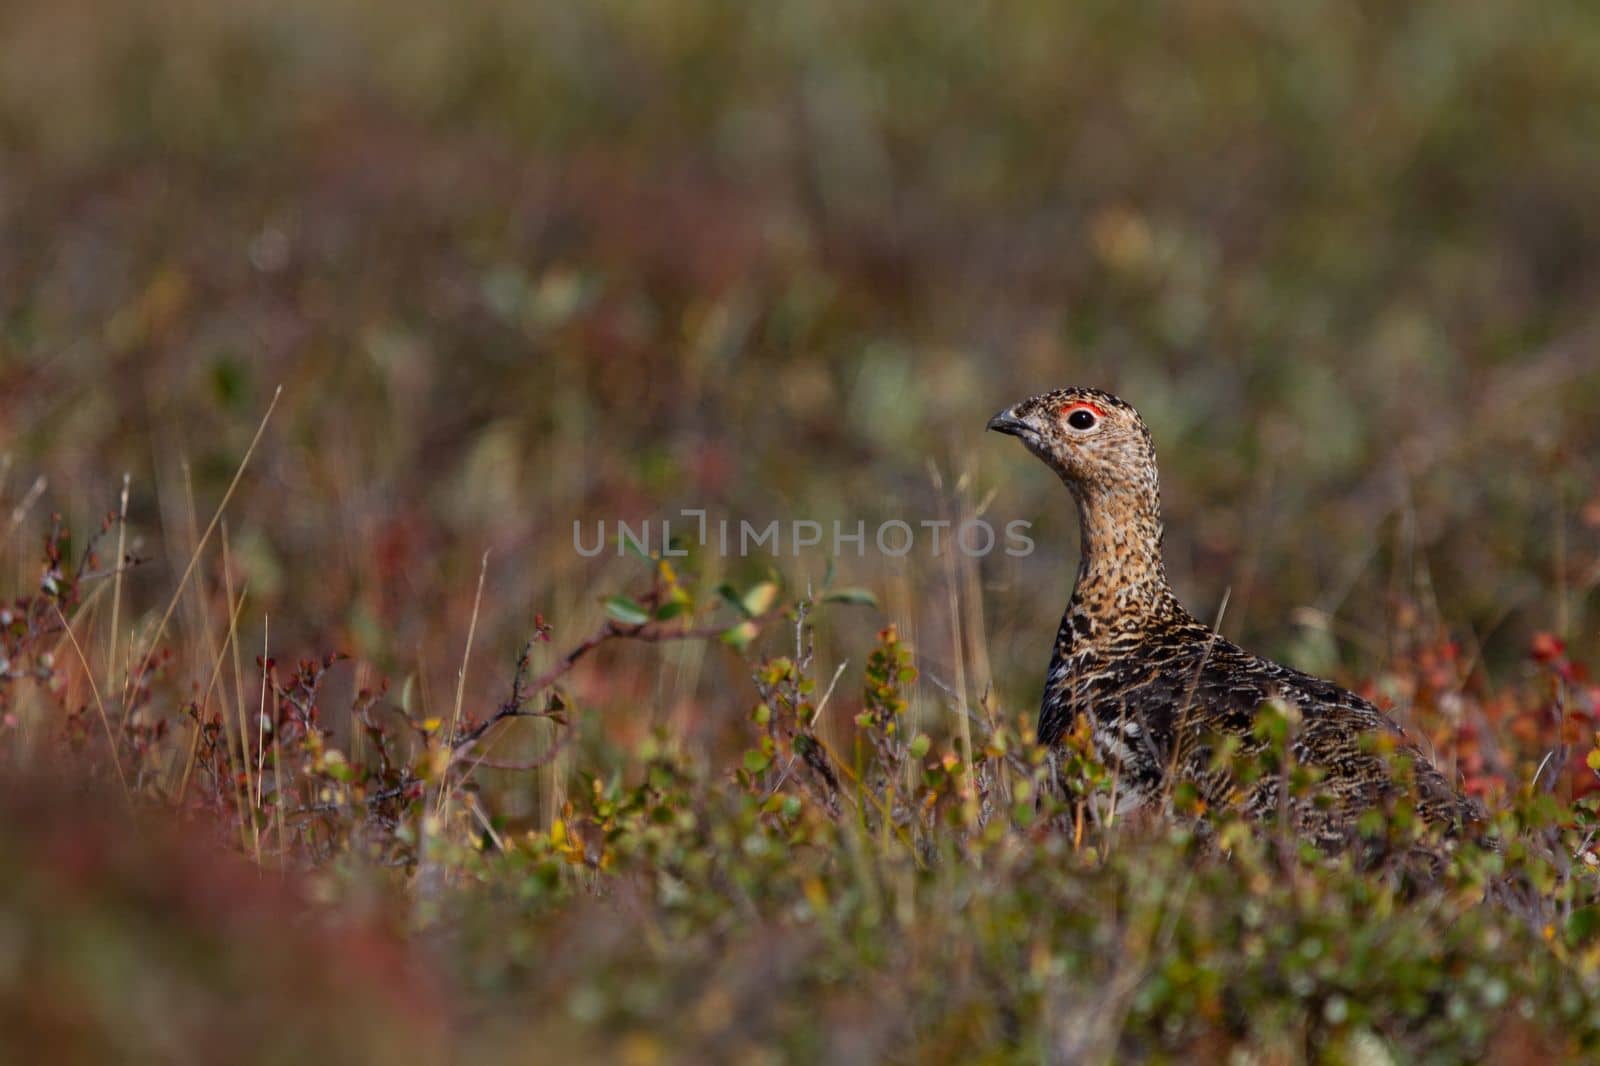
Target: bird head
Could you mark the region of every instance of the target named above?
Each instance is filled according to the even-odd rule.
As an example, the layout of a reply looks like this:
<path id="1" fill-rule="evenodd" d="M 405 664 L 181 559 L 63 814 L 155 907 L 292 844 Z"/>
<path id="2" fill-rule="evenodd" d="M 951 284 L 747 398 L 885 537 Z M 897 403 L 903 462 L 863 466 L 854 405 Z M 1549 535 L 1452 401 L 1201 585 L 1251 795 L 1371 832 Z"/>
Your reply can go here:
<path id="1" fill-rule="evenodd" d="M 1052 468 L 1075 493 L 1090 489 L 1153 488 L 1155 478 L 1154 451 L 1148 431 L 1135 408 L 1113 395 L 1097 389 L 1073 387 L 1038 395 L 997 413 L 989 421 L 986 428 L 1018 437 L 1031 452 Z"/>

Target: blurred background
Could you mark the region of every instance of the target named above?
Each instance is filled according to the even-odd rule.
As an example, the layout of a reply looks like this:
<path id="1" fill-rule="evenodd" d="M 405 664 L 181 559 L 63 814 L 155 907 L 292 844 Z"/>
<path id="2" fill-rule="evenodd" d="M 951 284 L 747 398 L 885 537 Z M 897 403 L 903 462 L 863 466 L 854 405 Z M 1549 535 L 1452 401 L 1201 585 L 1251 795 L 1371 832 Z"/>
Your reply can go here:
<path id="1" fill-rule="evenodd" d="M 716 520 L 918 521 L 971 512 L 1032 522 L 1036 553 L 949 571 L 920 544 L 904 561 L 846 553 L 837 580 L 874 591 L 882 605 L 829 611 L 818 650 L 824 677 L 888 620 L 917 648 L 925 703 L 950 683 L 957 616 L 970 651 L 969 693 L 1020 711 L 1035 707 L 1050 642 L 1075 570 L 1075 522 L 1065 490 L 1013 441 L 982 432 L 993 410 L 1064 383 L 1112 388 L 1146 415 L 1161 456 L 1171 572 L 1188 606 L 1249 646 L 1349 681 L 1374 676 L 1418 634 L 1446 634 L 1501 677 L 1523 669 L 1531 636 L 1549 630 L 1594 657 L 1600 503 L 1600 9 L 1585 3 L 1317 3 L 1304 0 L 1187 0 L 1149 5 L 948 0 L 754 5 L 707 1 L 423 4 L 414 0 L 149 0 L 117 4 L 9 3 L 0 14 L 0 441 L 7 583 L 32 589 L 51 512 L 91 532 L 129 484 L 130 608 L 147 625 L 162 610 L 278 385 L 283 398 L 227 512 L 230 555 L 249 596 L 240 641 L 285 659 L 337 649 L 358 659 L 344 685 L 384 676 L 433 708 L 450 704 L 484 552 L 489 552 L 468 709 L 493 707 L 538 616 L 569 646 L 599 622 L 603 597 L 648 583 L 645 563 L 573 550 L 573 521 L 658 519 L 701 506 Z M 623 736 L 657 723 L 708 736 L 755 699 L 732 652 L 690 647 L 609 649 L 574 677 L 573 693 Z M 780 573 L 791 592 L 823 578 L 827 551 L 777 559 L 682 559 L 702 588 Z M 213 540 L 172 636 L 196 644 L 224 594 Z M 198 685 L 212 658 L 187 657 Z"/>

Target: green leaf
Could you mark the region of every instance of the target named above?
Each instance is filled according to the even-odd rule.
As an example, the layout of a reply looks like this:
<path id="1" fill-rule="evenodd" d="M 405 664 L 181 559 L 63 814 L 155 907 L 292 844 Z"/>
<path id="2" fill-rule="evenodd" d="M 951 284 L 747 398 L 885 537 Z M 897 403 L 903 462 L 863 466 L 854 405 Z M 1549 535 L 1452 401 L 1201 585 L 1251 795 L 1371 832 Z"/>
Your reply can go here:
<path id="1" fill-rule="evenodd" d="M 752 774 L 764 771 L 772 762 L 771 756 L 763 752 L 755 750 L 750 750 L 745 753 L 743 761 L 744 768 Z"/>
<path id="2" fill-rule="evenodd" d="M 649 621 L 650 617 L 643 607 L 629 597 L 619 595 L 608 598 L 605 602 L 606 612 L 613 619 L 626 625 L 641 625 Z"/>
<path id="3" fill-rule="evenodd" d="M 1569 943 L 1582 944 L 1600 932 L 1600 908 L 1593 906 L 1585 906 L 1574 910 L 1568 920 L 1566 930 Z"/>
<path id="4" fill-rule="evenodd" d="M 723 632 L 720 637 L 722 642 L 740 650 L 746 648 L 758 633 L 758 629 L 753 622 L 746 620 Z"/>
<path id="5" fill-rule="evenodd" d="M 830 592 L 824 597 L 823 602 L 828 603 L 838 603 L 867 606 L 875 608 L 879 606 L 876 596 L 869 590 L 859 587 L 844 587 Z"/>
<path id="6" fill-rule="evenodd" d="M 687 599 L 672 599 L 662 604 L 655 610 L 654 617 L 658 620 L 668 620 L 682 615 L 689 611 L 691 605 Z"/>

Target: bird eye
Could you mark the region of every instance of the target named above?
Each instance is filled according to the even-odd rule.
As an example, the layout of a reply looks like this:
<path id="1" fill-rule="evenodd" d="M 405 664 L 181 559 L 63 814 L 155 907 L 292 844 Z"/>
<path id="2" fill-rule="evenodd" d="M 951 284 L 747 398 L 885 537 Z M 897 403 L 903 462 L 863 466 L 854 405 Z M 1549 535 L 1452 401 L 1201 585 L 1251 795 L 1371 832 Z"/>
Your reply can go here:
<path id="1" fill-rule="evenodd" d="M 1068 425 L 1077 430 L 1088 430 L 1094 426 L 1097 420 L 1093 412 L 1083 407 L 1078 407 L 1070 412 L 1067 418 Z"/>

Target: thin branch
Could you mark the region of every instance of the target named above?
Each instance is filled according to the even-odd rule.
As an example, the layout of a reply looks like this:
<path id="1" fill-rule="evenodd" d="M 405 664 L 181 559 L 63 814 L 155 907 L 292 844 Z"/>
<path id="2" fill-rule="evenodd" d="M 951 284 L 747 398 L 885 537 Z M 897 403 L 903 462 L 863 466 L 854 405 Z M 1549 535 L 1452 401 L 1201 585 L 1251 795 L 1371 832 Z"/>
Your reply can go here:
<path id="1" fill-rule="evenodd" d="M 530 771 L 540 769 L 550 764 L 565 749 L 573 735 L 570 729 L 560 735 L 547 751 L 535 758 L 521 761 L 501 760 L 484 757 L 475 758 L 472 763 L 473 768 L 479 767 L 509 771 Z"/>
<path id="2" fill-rule="evenodd" d="M 532 644 L 527 645 L 519 662 L 511 697 L 488 718 L 460 735 L 452 744 L 452 761 L 459 760 L 495 726 L 508 719 L 527 717 L 548 717 L 548 711 L 529 711 L 525 705 L 532 695 L 550 687 L 570 671 L 585 656 L 599 646 L 615 639 L 625 639 L 651 643 L 685 640 L 701 640 L 719 636 L 728 630 L 727 623 L 687 629 L 667 629 L 652 621 L 635 625 L 623 625 L 608 619 L 596 631 L 569 650 L 553 665 L 530 682 L 523 682 Z"/>

